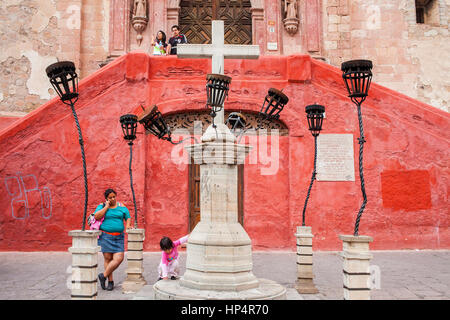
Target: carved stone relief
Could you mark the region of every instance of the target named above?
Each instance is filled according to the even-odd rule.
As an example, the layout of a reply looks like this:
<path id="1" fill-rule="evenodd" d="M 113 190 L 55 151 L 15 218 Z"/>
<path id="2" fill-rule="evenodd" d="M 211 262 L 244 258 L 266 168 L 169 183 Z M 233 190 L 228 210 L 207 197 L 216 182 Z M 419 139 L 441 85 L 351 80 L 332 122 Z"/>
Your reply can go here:
<path id="1" fill-rule="evenodd" d="M 203 111 L 205 112 L 194 112 L 170 114 L 164 117 L 165 121 L 171 132 L 173 132 L 177 129 L 182 129 L 186 130 L 191 134 L 203 133 L 211 123 L 211 117 L 208 110 Z M 270 122 L 263 122 L 261 128 L 262 130 L 266 130 L 268 136 L 272 133 L 276 133 L 282 136 L 288 135 L 288 129 L 280 120 L 273 120 Z M 257 134 L 256 128 L 260 124 L 256 113 L 239 111 L 245 117 L 246 123 L 245 129 L 247 134 Z M 225 111 L 225 118 L 226 120 L 232 111 Z"/>
<path id="2" fill-rule="evenodd" d="M 290 35 L 294 35 L 297 32 L 299 23 L 298 12 L 298 7 L 297 0 L 283 0 L 283 9 L 284 19 L 283 21 L 285 29 Z"/>
<path id="3" fill-rule="evenodd" d="M 140 47 L 143 38 L 142 34 L 145 29 L 146 29 L 148 22 L 148 5 L 147 0 L 134 0 L 133 2 L 132 17 L 131 21 L 133 27 L 136 31 L 138 33 L 136 39 Z"/>

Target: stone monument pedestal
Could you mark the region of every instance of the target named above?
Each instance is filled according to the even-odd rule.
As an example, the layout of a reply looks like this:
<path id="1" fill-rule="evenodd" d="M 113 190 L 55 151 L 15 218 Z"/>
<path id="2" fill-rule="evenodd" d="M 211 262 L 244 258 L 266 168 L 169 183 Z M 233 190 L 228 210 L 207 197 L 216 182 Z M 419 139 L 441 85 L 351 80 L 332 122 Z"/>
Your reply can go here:
<path id="1" fill-rule="evenodd" d="M 89 231 L 74 230 L 69 232 L 69 234 L 72 238 L 72 246 L 68 250 L 72 255 L 72 270 L 71 293 L 71 298 L 74 300 L 91 300 L 97 298 L 97 287 L 98 253 L 101 250 L 97 243 L 98 236 L 100 235 L 100 231 L 88 230 Z"/>
<path id="2" fill-rule="evenodd" d="M 344 300 L 370 300 L 370 262 L 372 255 L 369 250 L 369 243 L 373 241 L 373 237 L 366 236 L 340 235 L 339 237 L 343 242 L 343 252 L 340 253 L 344 260 L 343 264 L 344 282 L 343 286 L 344 288 Z"/>
<path id="3" fill-rule="evenodd" d="M 146 283 L 143 274 L 144 269 L 143 266 L 143 244 L 145 237 L 145 229 L 127 229 L 128 237 L 128 244 L 127 263 L 128 263 L 126 271 L 127 277 L 122 284 L 122 289 L 123 293 L 135 293 L 139 291 Z"/>
<path id="4" fill-rule="evenodd" d="M 179 280 L 160 280 L 153 286 L 156 299 L 258 299 L 286 299 L 286 289 L 273 281 L 258 279 L 253 275 L 252 269 L 253 265 L 252 261 L 251 240 L 245 230 L 238 222 L 237 181 L 238 174 L 237 164 L 242 163 L 250 150 L 249 146 L 235 144 L 236 139 L 225 124 L 218 123 L 216 128 L 209 126 L 202 138 L 202 143 L 185 147 L 196 163 L 200 164 L 200 196 L 201 200 L 200 209 L 201 219 L 189 236 L 187 243 L 186 272 Z"/>
<path id="5" fill-rule="evenodd" d="M 255 288 L 238 291 L 208 290 L 195 289 L 186 287 L 180 284 L 180 280 L 163 280 L 157 281 L 153 287 L 155 300 L 286 300 L 286 289 L 274 281 L 265 279 L 257 279 L 259 285 Z"/>
<path id="6" fill-rule="evenodd" d="M 305 294 L 315 294 L 319 292 L 315 285 L 313 281 L 314 276 L 313 273 L 313 259 L 312 242 L 313 236 L 311 232 L 311 227 L 307 226 L 297 226 L 297 232 L 295 235 L 297 239 L 297 279 L 295 285 L 296 290 L 300 293 Z"/>

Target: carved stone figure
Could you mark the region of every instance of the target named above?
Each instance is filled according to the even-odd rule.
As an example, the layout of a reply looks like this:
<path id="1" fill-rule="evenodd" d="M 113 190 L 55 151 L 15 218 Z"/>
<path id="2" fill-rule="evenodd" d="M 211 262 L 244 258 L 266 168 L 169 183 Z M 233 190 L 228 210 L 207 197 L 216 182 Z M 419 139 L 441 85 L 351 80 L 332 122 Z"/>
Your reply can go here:
<path id="1" fill-rule="evenodd" d="M 298 18 L 297 13 L 297 0 L 284 0 L 285 4 L 284 8 L 285 14 L 287 19 Z"/>
<path id="2" fill-rule="evenodd" d="M 283 20 L 285 29 L 290 35 L 294 35 L 297 32 L 299 23 L 298 14 L 297 4 L 297 0 L 284 0 L 284 11 L 285 19 Z"/>
<path id="3" fill-rule="evenodd" d="M 135 0 L 134 3 L 133 17 L 147 17 L 147 0 Z"/>
<path id="4" fill-rule="evenodd" d="M 141 45 L 142 40 L 143 38 L 142 33 L 146 28 L 148 22 L 147 11 L 147 0 L 134 0 L 133 8 L 132 23 L 133 27 L 136 31 L 138 33 L 136 38 L 139 45 Z"/>

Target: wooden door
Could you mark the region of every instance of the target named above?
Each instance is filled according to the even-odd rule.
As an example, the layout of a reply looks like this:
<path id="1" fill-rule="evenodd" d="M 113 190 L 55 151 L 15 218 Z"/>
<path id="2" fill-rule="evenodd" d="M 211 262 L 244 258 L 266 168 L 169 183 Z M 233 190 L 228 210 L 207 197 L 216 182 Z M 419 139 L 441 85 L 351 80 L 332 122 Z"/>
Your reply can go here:
<path id="1" fill-rule="evenodd" d="M 217 17 L 224 21 L 225 43 L 230 44 L 252 44 L 252 29 L 251 2 L 248 0 L 237 0 L 227 1 L 221 0 L 217 10 Z M 180 11 L 179 20 L 180 32 L 186 35 L 189 43 L 198 44 L 206 44 L 211 43 L 211 34 L 212 0 L 182 0 L 180 3 Z"/>
<path id="2" fill-rule="evenodd" d="M 189 208 L 189 232 L 191 232 L 200 220 L 200 165 L 192 163 L 194 162 L 191 158 L 191 163 L 189 166 L 189 199 L 190 203 Z M 244 166 L 243 164 L 238 165 L 238 220 L 241 225 L 243 225 L 243 200 Z"/>

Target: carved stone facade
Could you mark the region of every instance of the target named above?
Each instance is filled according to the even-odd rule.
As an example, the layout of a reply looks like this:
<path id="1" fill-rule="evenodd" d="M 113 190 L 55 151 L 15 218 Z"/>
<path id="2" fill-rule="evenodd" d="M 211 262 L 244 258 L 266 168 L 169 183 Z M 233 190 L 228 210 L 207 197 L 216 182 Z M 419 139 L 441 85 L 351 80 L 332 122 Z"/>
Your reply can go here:
<path id="1" fill-rule="evenodd" d="M 374 81 L 448 112 L 450 79 L 450 60 L 441 58 L 448 54 L 450 47 L 448 22 L 450 6 L 449 0 L 377 0 L 357 1 L 343 0 L 250 0 L 251 43 L 260 45 L 262 55 L 309 54 L 336 66 L 349 59 L 363 58 L 372 60 L 374 64 Z M 0 2 L 0 32 L 1 36 L 0 69 L 0 115 L 24 115 L 49 100 L 54 94 L 43 71 L 47 65 L 58 60 L 71 60 L 77 65 L 80 77 L 84 78 L 97 70 L 100 66 L 125 53 L 137 50 L 151 52 L 151 40 L 158 30 L 165 31 L 169 39 L 171 26 L 180 22 L 180 0 L 82 0 L 68 1 L 32 0 L 28 1 L 10 0 Z"/>

